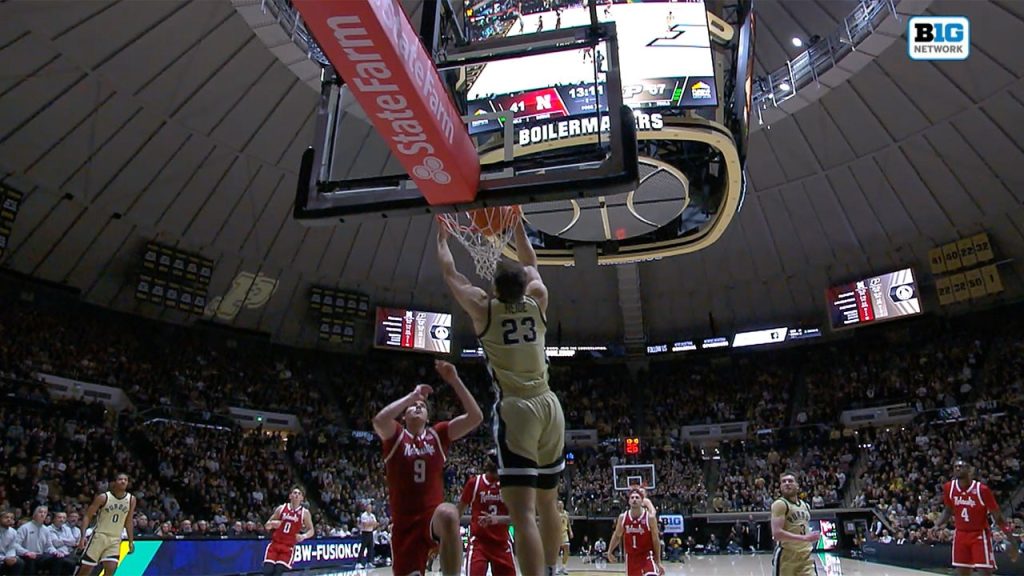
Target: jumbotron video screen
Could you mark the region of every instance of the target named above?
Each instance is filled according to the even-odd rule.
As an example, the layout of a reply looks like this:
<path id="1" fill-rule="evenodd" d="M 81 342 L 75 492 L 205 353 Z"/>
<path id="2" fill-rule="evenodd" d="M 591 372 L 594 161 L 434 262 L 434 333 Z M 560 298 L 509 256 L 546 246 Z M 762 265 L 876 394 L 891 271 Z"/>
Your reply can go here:
<path id="1" fill-rule="evenodd" d="M 442 313 L 403 308 L 377 307 L 374 346 L 378 348 L 404 350 L 420 352 L 448 354 L 451 350 L 452 317 L 451 313 Z"/>
<path id="2" fill-rule="evenodd" d="M 833 331 L 846 328 L 918 314 L 922 312 L 918 289 L 912 269 L 908 268 L 899 271 L 872 277 L 845 284 L 829 287 L 826 295 L 829 307 L 829 315 Z"/>
<path id="3" fill-rule="evenodd" d="M 636 109 L 693 108 L 718 106 L 718 100 L 706 10 L 703 0 L 634 0 L 630 2 L 599 2 L 598 20 L 617 22 L 619 57 L 624 103 Z M 606 46 L 601 44 L 595 47 L 491 62 L 485 66 L 467 93 L 469 114 L 479 114 L 507 110 L 517 112 L 516 124 L 593 113 L 598 109 L 606 110 L 604 74 L 607 65 Z M 466 14 L 471 38 L 476 41 L 497 36 L 515 36 L 555 29 L 590 25 L 590 15 L 586 0 L 541 1 L 537 0 L 499 0 L 479 5 Z M 481 120 L 470 123 L 470 134 L 500 129 L 498 120 Z"/>

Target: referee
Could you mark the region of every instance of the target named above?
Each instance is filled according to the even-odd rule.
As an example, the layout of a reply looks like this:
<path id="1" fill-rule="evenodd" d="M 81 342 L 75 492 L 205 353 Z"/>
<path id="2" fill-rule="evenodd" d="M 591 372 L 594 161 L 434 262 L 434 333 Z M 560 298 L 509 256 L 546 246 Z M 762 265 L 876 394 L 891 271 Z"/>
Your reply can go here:
<path id="1" fill-rule="evenodd" d="M 372 503 L 367 503 L 365 511 L 359 516 L 358 527 L 361 532 L 361 548 L 359 561 L 356 566 L 357 569 L 372 567 L 374 546 L 374 530 L 378 527 L 378 522 L 373 513 L 373 507 Z"/>

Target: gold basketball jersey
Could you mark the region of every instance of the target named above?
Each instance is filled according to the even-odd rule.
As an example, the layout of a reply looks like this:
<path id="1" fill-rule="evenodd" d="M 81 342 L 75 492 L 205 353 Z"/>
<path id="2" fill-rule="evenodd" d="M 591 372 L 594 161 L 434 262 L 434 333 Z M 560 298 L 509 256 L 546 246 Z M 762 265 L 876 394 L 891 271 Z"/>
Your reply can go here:
<path id="1" fill-rule="evenodd" d="M 565 540 L 568 540 L 569 522 L 569 515 L 567 511 L 560 512 L 561 529 L 562 535 Z"/>
<path id="2" fill-rule="evenodd" d="M 109 490 L 106 494 L 106 501 L 105 505 L 101 507 L 97 515 L 95 533 L 102 534 L 113 537 L 120 538 L 124 527 L 125 519 L 128 515 L 130 510 L 131 494 L 126 492 L 123 498 L 119 499 L 114 496 Z"/>
<path id="3" fill-rule="evenodd" d="M 788 532 L 796 534 L 807 534 L 809 530 L 810 512 L 807 503 L 799 499 L 794 503 L 784 498 L 779 498 L 772 504 L 772 516 L 783 515 L 785 519 L 783 529 Z M 782 548 L 789 551 L 808 554 L 813 550 L 815 544 L 811 542 L 787 542 L 778 543 Z"/>
<path id="4" fill-rule="evenodd" d="M 491 374 L 504 395 L 525 398 L 531 398 L 548 391 L 548 363 L 545 351 L 546 321 L 536 301 L 527 295 L 521 301 L 513 303 L 503 303 L 496 299 L 490 300 L 486 327 L 479 336 Z"/>

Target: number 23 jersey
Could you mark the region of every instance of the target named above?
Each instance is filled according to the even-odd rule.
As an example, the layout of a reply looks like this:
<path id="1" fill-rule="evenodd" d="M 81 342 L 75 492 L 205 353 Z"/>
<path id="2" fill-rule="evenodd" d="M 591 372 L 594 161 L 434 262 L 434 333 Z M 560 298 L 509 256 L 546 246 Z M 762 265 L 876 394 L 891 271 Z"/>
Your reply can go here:
<path id="1" fill-rule="evenodd" d="M 444 484 L 443 473 L 450 442 L 448 431 L 449 422 L 445 421 L 425 428 L 419 436 L 415 436 L 405 428 L 397 424 L 395 434 L 383 443 L 385 459 L 385 470 L 389 491 L 389 501 L 393 517 L 414 517 L 434 510 L 444 499 Z"/>

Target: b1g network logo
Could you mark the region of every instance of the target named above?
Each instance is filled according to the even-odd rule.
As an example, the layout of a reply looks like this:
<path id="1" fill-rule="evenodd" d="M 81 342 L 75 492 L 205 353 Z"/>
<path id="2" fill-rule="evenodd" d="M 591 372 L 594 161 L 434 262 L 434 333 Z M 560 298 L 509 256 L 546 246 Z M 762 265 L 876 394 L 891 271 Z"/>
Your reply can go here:
<path id="1" fill-rule="evenodd" d="M 907 34 L 909 57 L 913 60 L 965 60 L 970 54 L 970 23 L 968 18 L 960 16 L 916 16 L 909 19 Z"/>

